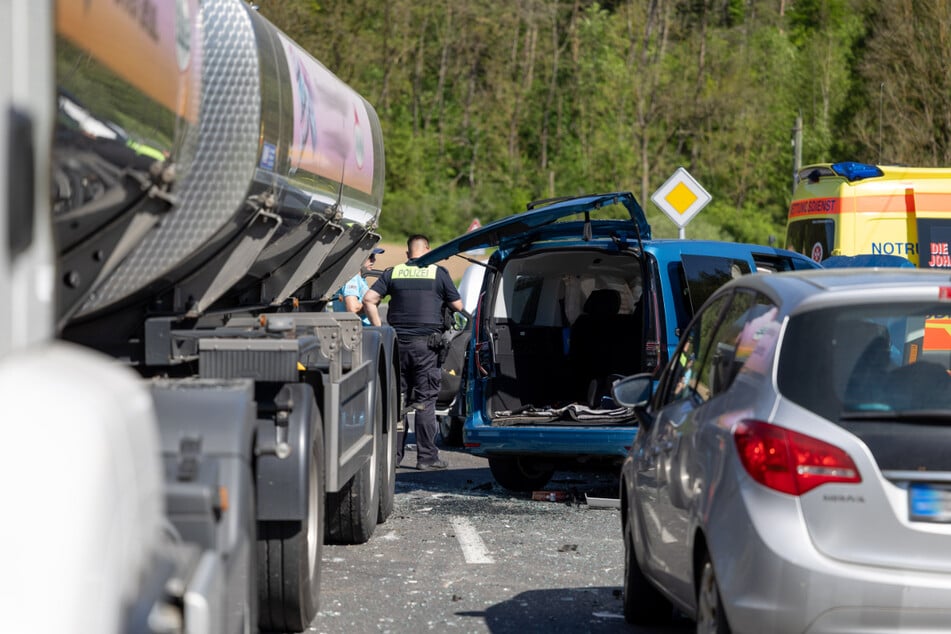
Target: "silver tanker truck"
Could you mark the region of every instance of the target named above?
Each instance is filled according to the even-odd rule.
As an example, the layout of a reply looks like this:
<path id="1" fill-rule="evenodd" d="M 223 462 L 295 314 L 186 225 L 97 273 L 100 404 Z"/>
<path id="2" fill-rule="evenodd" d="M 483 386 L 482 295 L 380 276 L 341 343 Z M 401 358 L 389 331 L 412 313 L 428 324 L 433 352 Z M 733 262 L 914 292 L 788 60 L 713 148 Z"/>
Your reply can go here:
<path id="1" fill-rule="evenodd" d="M 375 231 L 383 197 L 384 155 L 380 123 L 372 106 L 242 0 L 56 0 L 2 0 L 0 18 L 9 62 L 0 73 L 3 155 L 0 161 L 0 390 L 8 439 L 19 429 L 28 449 L 0 462 L 5 519 L 0 539 L 2 631 L 24 631 L 29 623 L 53 631 L 297 632 L 304 629 L 317 613 L 322 543 L 364 543 L 393 510 L 399 375 L 393 329 L 364 327 L 355 315 L 323 312 L 330 294 L 357 271 L 380 237 Z"/>

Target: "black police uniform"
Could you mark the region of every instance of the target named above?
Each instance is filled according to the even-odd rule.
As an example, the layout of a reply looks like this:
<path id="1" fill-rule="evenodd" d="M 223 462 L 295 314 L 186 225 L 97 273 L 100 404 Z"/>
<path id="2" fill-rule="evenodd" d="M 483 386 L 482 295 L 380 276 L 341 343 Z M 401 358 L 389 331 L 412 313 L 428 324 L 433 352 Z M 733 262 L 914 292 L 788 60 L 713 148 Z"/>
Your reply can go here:
<path id="1" fill-rule="evenodd" d="M 438 365 L 436 342 L 442 329 L 442 305 L 461 298 L 447 270 L 439 265 L 420 267 L 403 263 L 386 270 L 370 288 L 381 296 L 391 295 L 387 309 L 386 320 L 396 331 L 398 339 L 401 375 L 401 389 L 405 397 L 405 404 L 414 406 L 418 465 L 430 465 L 440 459 L 434 438 L 438 429 L 435 416 L 435 404 L 440 389 L 441 371 Z M 405 439 L 405 431 L 397 438 L 397 465 L 402 461 Z"/>

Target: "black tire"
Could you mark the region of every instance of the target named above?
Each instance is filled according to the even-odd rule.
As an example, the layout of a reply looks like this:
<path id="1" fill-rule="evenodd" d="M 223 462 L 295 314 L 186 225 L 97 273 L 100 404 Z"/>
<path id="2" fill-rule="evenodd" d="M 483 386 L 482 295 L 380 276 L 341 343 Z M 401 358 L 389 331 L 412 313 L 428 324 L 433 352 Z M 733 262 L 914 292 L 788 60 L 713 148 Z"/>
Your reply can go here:
<path id="1" fill-rule="evenodd" d="M 258 564 L 259 627 L 262 631 L 297 632 L 305 630 L 318 612 L 322 552 L 324 532 L 324 456 L 322 424 L 317 413 L 311 429 L 311 453 L 308 469 L 309 485 L 307 519 L 303 522 L 259 522 L 258 527 L 257 554 Z"/>
<path id="2" fill-rule="evenodd" d="M 378 389 L 376 396 L 377 428 L 386 431 L 382 435 L 382 444 L 383 448 L 378 457 L 378 470 L 380 475 L 378 523 L 384 523 L 392 514 L 394 507 L 396 471 L 396 456 L 397 420 L 398 412 L 392 398 L 394 386 L 390 385 L 386 395 L 390 405 L 384 411 L 382 391 Z M 382 387 L 384 379 L 380 378 L 378 384 Z"/>
<path id="3" fill-rule="evenodd" d="M 327 502 L 326 539 L 328 543 L 341 544 L 361 544 L 367 542 L 372 535 L 378 522 L 380 506 L 381 474 L 380 461 L 383 450 L 383 437 L 378 427 L 374 427 L 372 455 L 349 481 L 343 485 L 339 492 L 328 492 L 326 498 Z"/>
<path id="4" fill-rule="evenodd" d="M 697 590 L 697 611 L 696 616 L 697 630 L 717 634 L 730 634 L 731 630 L 724 610 L 714 569 L 708 554 L 705 554 L 702 561 Z"/>
<path id="5" fill-rule="evenodd" d="M 550 480 L 554 472 L 553 468 L 539 464 L 529 459 L 517 457 L 489 457 L 488 461 L 491 472 L 496 482 L 506 489 L 516 492 L 530 492 L 544 487 Z"/>
<path id="6" fill-rule="evenodd" d="M 464 447 L 463 434 L 463 428 L 465 419 L 460 417 L 450 415 L 441 418 L 440 423 L 440 433 L 442 437 L 443 444 L 447 447 Z"/>
<path id="7" fill-rule="evenodd" d="M 638 625 L 659 625 L 669 623 L 672 619 L 672 605 L 650 582 L 644 575 L 639 566 L 634 545 L 632 518 L 624 524 L 624 584 L 622 594 L 623 610 L 625 619 L 628 623 Z"/>

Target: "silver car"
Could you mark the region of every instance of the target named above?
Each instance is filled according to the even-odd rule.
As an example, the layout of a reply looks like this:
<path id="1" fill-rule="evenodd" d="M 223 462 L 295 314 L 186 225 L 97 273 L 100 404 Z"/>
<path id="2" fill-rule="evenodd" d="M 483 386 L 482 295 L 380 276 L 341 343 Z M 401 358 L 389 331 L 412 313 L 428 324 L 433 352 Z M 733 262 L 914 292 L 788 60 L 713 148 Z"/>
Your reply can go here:
<path id="1" fill-rule="evenodd" d="M 698 632 L 811 633 L 951 632 L 951 321 L 951 275 L 947 272 L 901 269 L 844 269 L 744 276 L 725 285 L 707 301 L 684 332 L 676 354 L 660 374 L 630 376 L 614 384 L 614 400 L 636 409 L 641 425 L 621 472 L 622 523 L 625 547 L 624 613 L 629 622 L 643 624 L 669 620 L 673 607 L 696 620 Z"/>

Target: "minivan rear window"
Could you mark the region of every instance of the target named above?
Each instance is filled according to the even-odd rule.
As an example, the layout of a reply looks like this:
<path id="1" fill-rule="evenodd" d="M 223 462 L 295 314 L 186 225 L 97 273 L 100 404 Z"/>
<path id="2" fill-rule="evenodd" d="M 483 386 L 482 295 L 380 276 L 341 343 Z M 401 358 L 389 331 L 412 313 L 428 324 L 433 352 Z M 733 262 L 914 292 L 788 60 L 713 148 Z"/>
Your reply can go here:
<path id="1" fill-rule="evenodd" d="M 689 303 L 688 307 L 691 317 L 718 288 L 727 282 L 742 275 L 748 274 L 752 271 L 747 261 L 731 258 L 703 255 L 691 255 L 685 254 L 681 256 L 686 284 L 686 292 Z"/>
<path id="2" fill-rule="evenodd" d="M 786 248 L 811 258 L 815 261 L 819 262 L 830 256 L 834 247 L 835 225 L 834 221 L 830 219 L 805 219 L 790 222 L 788 226 Z"/>
<path id="3" fill-rule="evenodd" d="M 524 324 L 530 324 L 535 322 L 540 297 L 545 278 L 541 275 L 531 274 L 520 274 L 515 277 L 514 288 L 512 294 L 510 313 L 510 317 L 515 323 Z"/>

